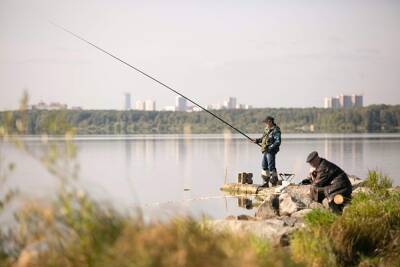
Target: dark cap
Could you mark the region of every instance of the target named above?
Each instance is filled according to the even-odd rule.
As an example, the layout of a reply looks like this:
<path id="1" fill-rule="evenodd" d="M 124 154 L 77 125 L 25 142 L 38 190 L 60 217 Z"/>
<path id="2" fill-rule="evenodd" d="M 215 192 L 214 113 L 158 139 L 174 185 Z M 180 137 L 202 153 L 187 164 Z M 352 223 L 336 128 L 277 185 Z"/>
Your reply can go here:
<path id="1" fill-rule="evenodd" d="M 268 116 L 262 121 L 265 122 L 270 121 L 274 122 L 274 118 L 270 116 Z"/>
<path id="2" fill-rule="evenodd" d="M 311 152 L 308 156 L 306 160 L 307 163 L 310 163 L 314 158 L 318 157 L 318 152 L 316 151 L 312 151 L 314 152 Z"/>

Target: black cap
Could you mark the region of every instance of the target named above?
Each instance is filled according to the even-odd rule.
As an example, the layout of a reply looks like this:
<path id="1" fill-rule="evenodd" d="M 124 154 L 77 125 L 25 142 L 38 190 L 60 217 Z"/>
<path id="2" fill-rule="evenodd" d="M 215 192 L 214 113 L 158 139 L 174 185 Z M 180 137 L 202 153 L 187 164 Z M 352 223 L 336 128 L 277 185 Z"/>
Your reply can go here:
<path id="1" fill-rule="evenodd" d="M 318 152 L 316 151 L 312 151 L 314 152 L 311 152 L 308 156 L 306 160 L 307 163 L 309 163 L 315 158 L 318 156 Z"/>
<path id="2" fill-rule="evenodd" d="M 262 121 L 265 122 L 270 121 L 274 122 L 274 118 L 270 116 L 268 116 Z"/>

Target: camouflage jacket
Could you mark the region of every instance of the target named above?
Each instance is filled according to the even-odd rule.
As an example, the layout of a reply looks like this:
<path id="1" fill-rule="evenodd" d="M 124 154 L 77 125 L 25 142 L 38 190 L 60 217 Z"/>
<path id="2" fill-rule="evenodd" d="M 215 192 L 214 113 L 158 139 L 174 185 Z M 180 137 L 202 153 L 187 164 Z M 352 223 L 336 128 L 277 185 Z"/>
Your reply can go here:
<path id="1" fill-rule="evenodd" d="M 261 144 L 261 152 L 264 153 L 266 152 L 271 153 L 278 153 L 281 142 L 281 132 L 280 128 L 276 125 L 271 128 L 266 128 L 265 127 L 263 136 L 260 138 L 256 139 L 256 143 Z"/>

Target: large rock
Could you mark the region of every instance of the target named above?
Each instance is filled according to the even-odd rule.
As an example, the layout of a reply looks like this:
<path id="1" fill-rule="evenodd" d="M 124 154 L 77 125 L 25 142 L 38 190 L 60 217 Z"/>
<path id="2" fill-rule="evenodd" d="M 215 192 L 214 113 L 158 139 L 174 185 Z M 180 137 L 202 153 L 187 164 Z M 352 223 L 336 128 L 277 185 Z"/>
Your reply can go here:
<path id="1" fill-rule="evenodd" d="M 310 185 L 291 185 L 289 186 L 288 186 L 285 192 L 289 194 L 295 202 L 297 202 L 300 208 L 308 207 L 312 201 L 310 193 Z"/>
<path id="2" fill-rule="evenodd" d="M 263 220 L 275 217 L 280 214 L 279 213 L 279 196 L 277 195 L 272 195 L 268 197 L 267 197 L 257 209 L 255 216 L 258 219 L 263 219 Z"/>
<path id="3" fill-rule="evenodd" d="M 284 222 L 284 224 L 285 226 L 294 227 L 297 221 L 297 218 L 295 217 L 284 216 L 284 217 L 279 218 Z"/>
<path id="4" fill-rule="evenodd" d="M 353 196 L 359 193 L 370 193 L 372 192 L 370 188 L 366 187 L 358 187 L 354 189 L 353 188 L 352 195 Z"/>
<path id="5" fill-rule="evenodd" d="M 321 204 L 323 203 L 321 203 L 314 201 L 313 202 L 312 201 L 308 207 L 311 209 L 314 209 L 323 208 L 325 207 Z"/>
<path id="6" fill-rule="evenodd" d="M 300 210 L 292 214 L 291 215 L 292 218 L 303 219 L 306 214 L 312 211 L 312 209 L 303 209 L 301 210 Z"/>
<path id="7" fill-rule="evenodd" d="M 301 202 L 295 199 L 288 193 L 284 193 L 279 196 L 279 214 L 282 216 L 289 216 L 293 213 L 303 208 L 304 208 L 305 205 Z"/>
<path id="8" fill-rule="evenodd" d="M 268 240 L 274 245 L 281 244 L 281 240 L 288 236 L 288 234 L 296 228 L 286 226 L 283 220 L 275 219 L 269 219 L 267 220 L 255 221 L 233 220 L 216 220 L 207 222 L 208 226 L 217 231 L 221 231 L 228 230 L 238 234 L 243 233 L 250 233 L 260 238 Z"/>

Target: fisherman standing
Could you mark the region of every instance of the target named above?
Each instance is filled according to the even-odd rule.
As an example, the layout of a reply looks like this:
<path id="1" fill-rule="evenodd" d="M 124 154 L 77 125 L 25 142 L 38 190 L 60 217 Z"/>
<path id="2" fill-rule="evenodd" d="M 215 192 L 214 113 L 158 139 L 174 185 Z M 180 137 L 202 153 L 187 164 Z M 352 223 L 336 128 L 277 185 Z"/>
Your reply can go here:
<path id="1" fill-rule="evenodd" d="M 352 190 L 352 186 L 350 181 L 346 173 L 339 167 L 333 163 L 325 159 L 320 157 L 316 151 L 312 151 L 308 156 L 306 162 L 310 164 L 315 169 L 311 175 L 311 198 L 315 201 L 325 204 L 323 200 L 326 199 L 325 201 L 331 210 L 335 212 L 341 212 L 344 203 L 348 202 L 351 197 Z M 340 195 L 345 200 L 343 204 L 340 204 L 335 203 L 334 198 L 336 195 Z"/>
<path id="2" fill-rule="evenodd" d="M 261 176 L 264 182 L 263 187 L 269 187 L 269 183 L 270 181 L 272 186 L 276 186 L 278 183 L 278 177 L 276 167 L 276 154 L 278 153 L 281 142 L 281 131 L 279 127 L 275 123 L 273 117 L 269 116 L 264 119 L 265 127 L 263 136 L 253 141 L 261 146 L 261 152 L 263 153 L 262 160 L 262 169 Z"/>

